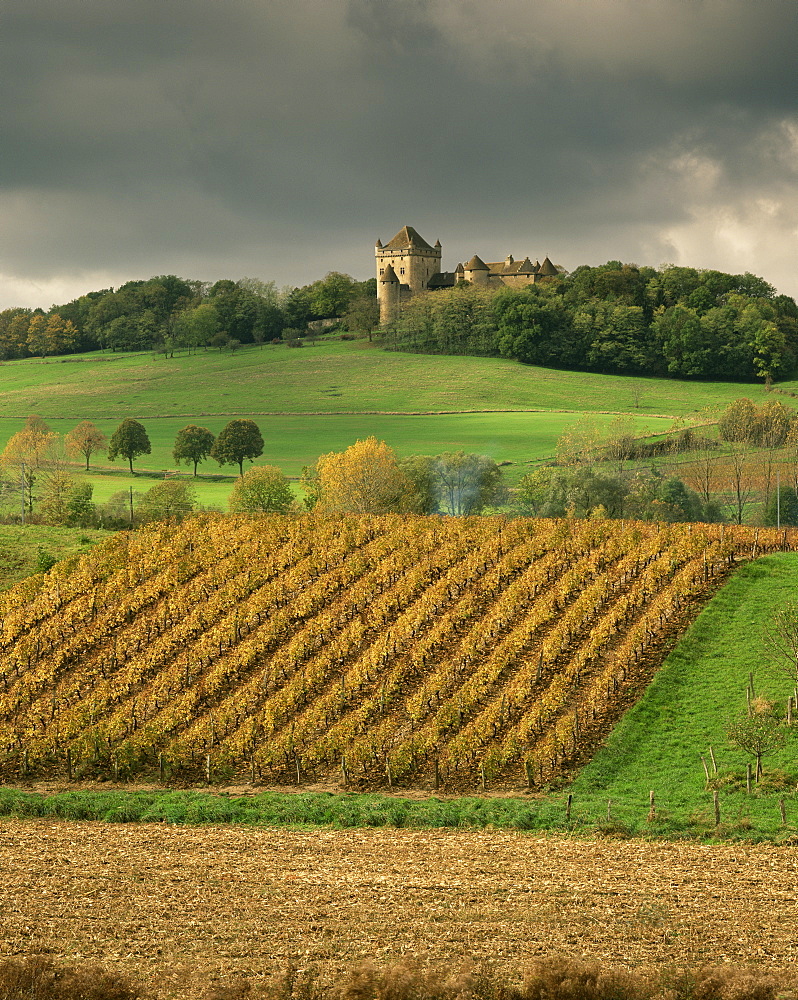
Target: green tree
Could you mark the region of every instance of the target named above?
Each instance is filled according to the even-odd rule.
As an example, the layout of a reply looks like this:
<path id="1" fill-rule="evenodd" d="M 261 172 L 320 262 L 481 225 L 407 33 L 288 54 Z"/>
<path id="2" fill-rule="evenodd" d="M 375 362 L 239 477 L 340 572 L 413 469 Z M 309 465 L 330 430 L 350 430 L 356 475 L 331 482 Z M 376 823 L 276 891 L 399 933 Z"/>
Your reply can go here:
<path id="1" fill-rule="evenodd" d="M 142 424 L 132 418 L 126 418 L 113 433 L 110 440 L 108 450 L 108 459 L 113 462 L 119 454 L 124 458 L 128 459 L 130 472 L 133 473 L 133 459 L 141 455 L 151 453 L 151 444 L 145 429 Z"/>
<path id="2" fill-rule="evenodd" d="M 211 454 L 215 439 L 211 431 L 206 428 L 195 425 L 188 425 L 178 432 L 173 449 L 173 457 L 178 466 L 183 461 L 193 463 L 194 477 L 197 477 L 197 465 Z"/>
<path id="3" fill-rule="evenodd" d="M 240 512 L 287 513 L 295 506 L 295 498 L 288 481 L 279 468 L 267 465 L 250 468 L 236 482 L 230 495 L 228 503 L 231 511 Z"/>
<path id="4" fill-rule="evenodd" d="M 371 340 L 374 331 L 379 325 L 379 304 L 376 297 L 361 297 L 353 300 L 349 305 L 343 317 L 346 328 L 349 332 L 365 335 Z"/>
<path id="5" fill-rule="evenodd" d="M 501 501 L 503 494 L 501 471 L 495 461 L 489 457 L 457 451 L 423 459 L 415 459 L 416 465 L 404 464 L 402 468 L 412 473 L 416 493 L 422 496 L 426 493 L 432 497 L 434 505 L 431 510 L 455 516 L 466 516 L 480 513 L 487 506 Z"/>
<path id="6" fill-rule="evenodd" d="M 82 483 L 74 483 L 67 493 L 65 504 L 66 516 L 66 524 L 70 526 L 91 527 L 95 526 L 97 522 L 97 511 L 92 501 L 93 493 L 93 487 L 91 483 L 84 482 Z"/>
<path id="7" fill-rule="evenodd" d="M 353 279 L 348 275 L 337 272 L 330 272 L 321 280 L 312 285 L 311 303 L 314 313 L 320 318 L 329 318 L 343 316 L 353 296 L 355 283 Z"/>
<path id="8" fill-rule="evenodd" d="M 781 722 L 773 713 L 772 705 L 764 699 L 759 698 L 752 705 L 753 712 L 741 714 L 727 726 L 727 736 L 731 744 L 756 759 L 756 781 L 762 776 L 762 758 L 774 753 L 785 745 L 787 733 Z"/>
<path id="9" fill-rule="evenodd" d="M 186 310 L 175 317 L 173 325 L 175 342 L 180 346 L 186 347 L 190 353 L 192 349 L 196 351 L 199 346 L 207 347 L 219 330 L 219 318 L 215 306 L 211 303 L 204 303 L 193 308 Z"/>
<path id="10" fill-rule="evenodd" d="M 107 443 L 107 438 L 92 422 L 87 420 L 82 422 L 66 435 L 65 442 L 68 453 L 75 455 L 80 454 L 84 456 L 86 461 L 86 471 L 89 471 L 90 458 L 93 453 L 104 448 Z"/>
<path id="11" fill-rule="evenodd" d="M 550 466 L 540 466 L 522 477 L 519 482 L 516 497 L 519 504 L 525 513 L 530 513 L 535 516 L 540 516 L 548 494 L 552 478 L 556 470 Z"/>
<path id="12" fill-rule="evenodd" d="M 137 506 L 136 512 L 138 519 L 142 522 L 146 522 L 168 518 L 181 518 L 192 512 L 196 506 L 196 495 L 192 484 L 183 480 L 175 479 L 170 479 L 156 484 L 143 494 Z"/>
<path id="13" fill-rule="evenodd" d="M 798 493 L 793 485 L 781 484 L 778 489 L 778 495 L 775 490 L 766 508 L 764 523 L 770 526 L 798 526 Z"/>
<path id="14" fill-rule="evenodd" d="M 216 439 L 209 454 L 221 465 L 239 465 L 239 475 L 243 475 L 243 462 L 246 458 L 251 461 L 263 454 L 264 443 L 261 433 L 256 423 L 249 419 L 236 419 L 231 421 L 225 426 Z"/>
<path id="15" fill-rule="evenodd" d="M 37 313 L 32 316 L 28 327 L 26 346 L 30 354 L 43 357 L 47 352 L 48 343 L 47 328 L 47 318 L 41 313 Z"/>

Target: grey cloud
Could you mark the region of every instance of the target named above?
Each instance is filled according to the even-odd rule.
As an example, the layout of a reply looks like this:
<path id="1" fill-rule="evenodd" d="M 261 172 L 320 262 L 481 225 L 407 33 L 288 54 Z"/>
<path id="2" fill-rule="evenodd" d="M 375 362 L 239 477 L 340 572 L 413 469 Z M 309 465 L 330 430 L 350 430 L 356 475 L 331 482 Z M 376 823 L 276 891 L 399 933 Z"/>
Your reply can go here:
<path id="1" fill-rule="evenodd" d="M 568 267 L 614 257 L 652 263 L 690 253 L 696 266 L 715 266 L 724 253 L 723 228 L 731 218 L 758 257 L 733 269 L 780 272 L 787 291 L 798 291 L 782 263 L 798 224 L 794 165 L 798 94 L 792 47 L 798 26 L 798 5 L 789 0 L 547 0 L 323 0 L 129 0 L 40 0 L 35 4 L 6 0 L 0 9 L 0 129 L 0 222 L 7 237 L 0 265 L 15 291 L 24 280 L 75 282 L 104 270 L 118 280 L 170 270 L 202 278 L 248 273 L 283 283 L 304 283 L 335 267 L 365 278 L 372 271 L 372 243 L 408 223 L 444 243 L 445 258 L 508 252 L 550 253 Z"/>

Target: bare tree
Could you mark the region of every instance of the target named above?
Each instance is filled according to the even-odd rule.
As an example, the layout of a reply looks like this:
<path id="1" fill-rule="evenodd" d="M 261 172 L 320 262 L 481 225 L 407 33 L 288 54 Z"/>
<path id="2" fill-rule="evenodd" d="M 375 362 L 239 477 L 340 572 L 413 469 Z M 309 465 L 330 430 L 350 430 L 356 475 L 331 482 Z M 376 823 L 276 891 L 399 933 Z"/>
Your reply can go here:
<path id="1" fill-rule="evenodd" d="M 794 685 L 798 685 L 798 601 L 794 600 L 784 604 L 773 612 L 763 629 L 764 644 L 772 659 L 774 665 L 781 673 L 786 673 Z"/>

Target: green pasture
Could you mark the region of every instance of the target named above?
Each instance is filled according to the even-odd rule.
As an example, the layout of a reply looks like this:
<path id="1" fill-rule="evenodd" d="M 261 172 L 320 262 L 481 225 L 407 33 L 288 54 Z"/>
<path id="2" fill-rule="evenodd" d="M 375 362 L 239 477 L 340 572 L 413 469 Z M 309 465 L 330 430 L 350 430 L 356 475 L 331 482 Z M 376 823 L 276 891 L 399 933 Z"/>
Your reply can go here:
<path id="1" fill-rule="evenodd" d="M 388 352 L 364 341 L 323 340 L 296 351 L 279 345 L 243 348 L 235 353 L 207 351 L 168 358 L 147 353 L 129 354 L 96 353 L 64 358 L 11 361 L 0 364 L 0 417 L 23 418 L 33 412 L 44 417 L 119 421 L 124 418 L 184 417 L 194 422 L 210 415 L 230 416 L 272 412 L 411 412 L 507 409 L 532 409 L 580 411 L 617 411 L 674 416 L 696 415 L 709 406 L 721 406 L 743 395 L 762 402 L 766 394 L 762 385 L 614 376 L 545 369 L 502 359 L 455 356 L 433 356 Z"/>
<path id="2" fill-rule="evenodd" d="M 401 456 L 413 454 L 433 454 L 460 449 L 489 455 L 498 461 L 514 464 L 507 477 L 512 482 L 535 462 L 553 456 L 558 437 L 580 417 L 573 413 L 520 413 L 516 412 L 425 415 L 365 414 L 266 415 L 246 414 L 258 423 L 266 445 L 257 463 L 276 465 L 289 477 L 299 477 L 303 466 L 312 465 L 322 453 L 343 450 L 358 439 L 373 435 L 387 442 Z M 177 466 L 171 454 L 177 432 L 189 422 L 185 417 L 142 418 L 152 445 L 152 452 L 133 461 L 135 472 L 162 476 L 168 472 L 192 472 L 191 466 Z M 91 472 L 97 498 L 131 487 L 140 491 L 152 485 L 144 475 L 129 476 L 127 460 L 118 458 L 112 465 L 103 453 L 92 457 Z M 198 489 L 211 505 L 229 493 L 237 466 L 220 467 L 212 458 L 199 465 Z M 633 418 L 639 434 L 665 430 L 671 425 L 670 419 L 637 415 Z M 0 418 L 0 449 L 23 424 L 19 419 Z M 229 420 L 225 416 L 201 417 L 202 424 L 217 435 Z M 53 430 L 64 435 L 75 426 L 75 419 L 51 418 L 47 422 Z M 95 423 L 109 438 L 118 424 L 117 420 L 99 419 Z M 595 415 L 596 424 L 607 428 L 614 418 L 606 414 Z M 207 482 L 207 476 L 231 477 L 225 482 Z"/>

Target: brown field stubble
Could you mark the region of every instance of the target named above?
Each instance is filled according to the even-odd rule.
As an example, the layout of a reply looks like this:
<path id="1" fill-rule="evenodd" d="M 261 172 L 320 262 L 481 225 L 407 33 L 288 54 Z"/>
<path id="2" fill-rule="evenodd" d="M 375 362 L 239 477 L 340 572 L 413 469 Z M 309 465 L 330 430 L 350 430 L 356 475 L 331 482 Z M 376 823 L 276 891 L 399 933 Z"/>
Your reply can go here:
<path id="1" fill-rule="evenodd" d="M 519 978 L 529 959 L 554 953 L 593 957 L 611 966 L 755 962 L 759 967 L 793 973 L 798 965 L 798 938 L 795 933 L 798 851 L 795 847 L 710 845 L 547 839 L 507 832 L 372 830 L 343 831 L 173 827 L 5 820 L 0 823 L 0 939 L 3 955 L 43 954 L 72 963 L 96 963 L 141 982 L 146 996 L 193 997 L 242 976 L 257 980 L 280 973 L 291 961 L 328 979 L 368 958 L 383 965 L 412 957 L 435 966 L 456 967 L 469 960 Z"/>

